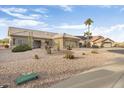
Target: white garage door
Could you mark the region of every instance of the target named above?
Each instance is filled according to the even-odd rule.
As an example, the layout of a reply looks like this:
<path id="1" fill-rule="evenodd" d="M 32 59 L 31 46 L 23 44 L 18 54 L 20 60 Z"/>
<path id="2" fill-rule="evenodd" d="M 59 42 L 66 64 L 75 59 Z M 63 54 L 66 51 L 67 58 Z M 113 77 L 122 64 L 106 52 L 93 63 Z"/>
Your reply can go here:
<path id="1" fill-rule="evenodd" d="M 112 47 L 112 44 L 110 43 L 104 43 L 104 45 L 102 46 L 107 47 Z"/>

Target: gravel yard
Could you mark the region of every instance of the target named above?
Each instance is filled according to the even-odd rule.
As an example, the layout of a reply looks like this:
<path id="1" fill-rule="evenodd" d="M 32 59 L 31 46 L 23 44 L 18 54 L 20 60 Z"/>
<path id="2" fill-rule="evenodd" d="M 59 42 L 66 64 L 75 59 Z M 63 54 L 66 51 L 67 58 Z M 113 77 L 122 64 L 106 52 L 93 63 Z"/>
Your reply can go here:
<path id="1" fill-rule="evenodd" d="M 58 52 L 54 52 L 54 53 L 50 55 L 46 54 L 45 50 L 41 49 L 35 49 L 30 51 L 17 53 L 12 53 L 10 49 L 4 49 L 0 50 L 0 85 L 6 85 L 6 84 L 10 87 L 38 87 L 49 87 L 53 84 L 59 82 L 72 76 L 73 75 L 77 74 L 84 71 L 95 67 L 104 65 L 110 63 L 115 61 L 113 60 L 120 58 L 124 58 L 124 54 L 120 53 L 111 52 L 106 50 L 117 50 L 120 48 L 114 48 L 98 49 L 98 54 L 92 54 L 91 51 L 96 49 L 87 49 L 83 48 L 81 49 L 73 49 L 72 51 L 74 54 L 76 58 L 71 60 L 63 58 L 64 56 L 64 55 L 63 51 Z M 14 81 L 20 74 L 24 73 L 28 73 L 29 72 L 37 72 L 39 75 L 39 79 L 28 82 L 17 86 Z M 35 59 L 34 56 L 36 54 L 38 55 L 40 59 Z M 87 55 L 82 55 L 83 52 L 87 53 L 85 54 Z M 123 50 L 124 52 L 124 49 L 120 49 Z"/>

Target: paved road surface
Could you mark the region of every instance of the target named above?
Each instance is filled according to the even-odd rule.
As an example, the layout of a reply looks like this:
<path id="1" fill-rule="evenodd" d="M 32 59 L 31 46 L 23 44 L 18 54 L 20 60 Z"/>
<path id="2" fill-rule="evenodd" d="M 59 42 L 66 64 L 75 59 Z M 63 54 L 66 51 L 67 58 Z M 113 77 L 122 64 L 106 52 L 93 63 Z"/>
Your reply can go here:
<path id="1" fill-rule="evenodd" d="M 84 72 L 75 76 L 71 77 L 71 78 L 61 82 L 52 86 L 52 88 L 115 88 L 113 87 L 119 88 L 123 88 L 124 86 L 124 62 L 119 62 L 117 63 L 117 62 L 109 65 L 106 65 L 106 66 L 90 70 L 91 71 Z"/>

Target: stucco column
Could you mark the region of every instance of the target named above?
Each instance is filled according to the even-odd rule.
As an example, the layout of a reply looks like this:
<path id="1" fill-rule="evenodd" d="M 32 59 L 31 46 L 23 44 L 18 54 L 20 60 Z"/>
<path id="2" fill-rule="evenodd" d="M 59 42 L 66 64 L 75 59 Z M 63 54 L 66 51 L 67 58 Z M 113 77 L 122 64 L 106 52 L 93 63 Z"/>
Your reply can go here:
<path id="1" fill-rule="evenodd" d="M 61 38 L 60 41 L 60 49 L 63 49 L 64 47 L 64 38 Z"/>
<path id="2" fill-rule="evenodd" d="M 79 42 L 77 40 L 77 46 L 75 47 L 79 48 Z"/>
<path id="3" fill-rule="evenodd" d="M 9 47 L 12 48 L 13 44 L 13 37 L 9 37 Z"/>

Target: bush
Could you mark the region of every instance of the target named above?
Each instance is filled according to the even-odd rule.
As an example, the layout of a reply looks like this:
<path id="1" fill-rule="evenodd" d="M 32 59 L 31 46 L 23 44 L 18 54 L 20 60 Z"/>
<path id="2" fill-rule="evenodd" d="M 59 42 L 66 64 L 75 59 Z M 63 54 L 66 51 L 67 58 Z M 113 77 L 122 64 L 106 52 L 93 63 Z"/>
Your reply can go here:
<path id="1" fill-rule="evenodd" d="M 37 55 L 34 56 L 35 59 L 39 59 L 39 56 Z"/>
<path id="2" fill-rule="evenodd" d="M 89 48 L 91 47 L 91 43 L 89 42 L 87 42 L 86 47 Z"/>
<path id="3" fill-rule="evenodd" d="M 26 45 L 19 45 L 13 48 L 12 51 L 13 52 L 23 52 L 29 50 L 31 50 L 31 47 L 25 44 Z"/>
<path id="4" fill-rule="evenodd" d="M 92 50 L 91 53 L 96 54 L 98 54 L 98 51 L 96 50 Z"/>
<path id="5" fill-rule="evenodd" d="M 114 47 L 119 47 L 119 44 L 115 44 Z"/>
<path id="6" fill-rule="evenodd" d="M 86 55 L 87 54 L 83 52 L 82 55 Z"/>
<path id="7" fill-rule="evenodd" d="M 46 52 L 48 53 L 46 54 L 51 54 L 51 47 L 47 45 L 45 48 Z"/>
<path id="8" fill-rule="evenodd" d="M 124 43 L 117 43 L 119 44 L 115 44 L 114 47 L 117 47 L 124 48 Z"/>
<path id="9" fill-rule="evenodd" d="M 67 50 L 71 50 L 73 49 L 69 46 L 68 45 Z"/>
<path id="10" fill-rule="evenodd" d="M 64 57 L 64 58 L 69 59 L 74 59 L 75 57 L 72 53 L 68 52 L 67 52 Z"/>
<path id="11" fill-rule="evenodd" d="M 97 45 L 92 45 L 92 48 L 99 48 L 99 46 Z"/>
<path id="12" fill-rule="evenodd" d="M 7 48 L 9 48 L 9 45 L 5 45 L 4 47 Z"/>

